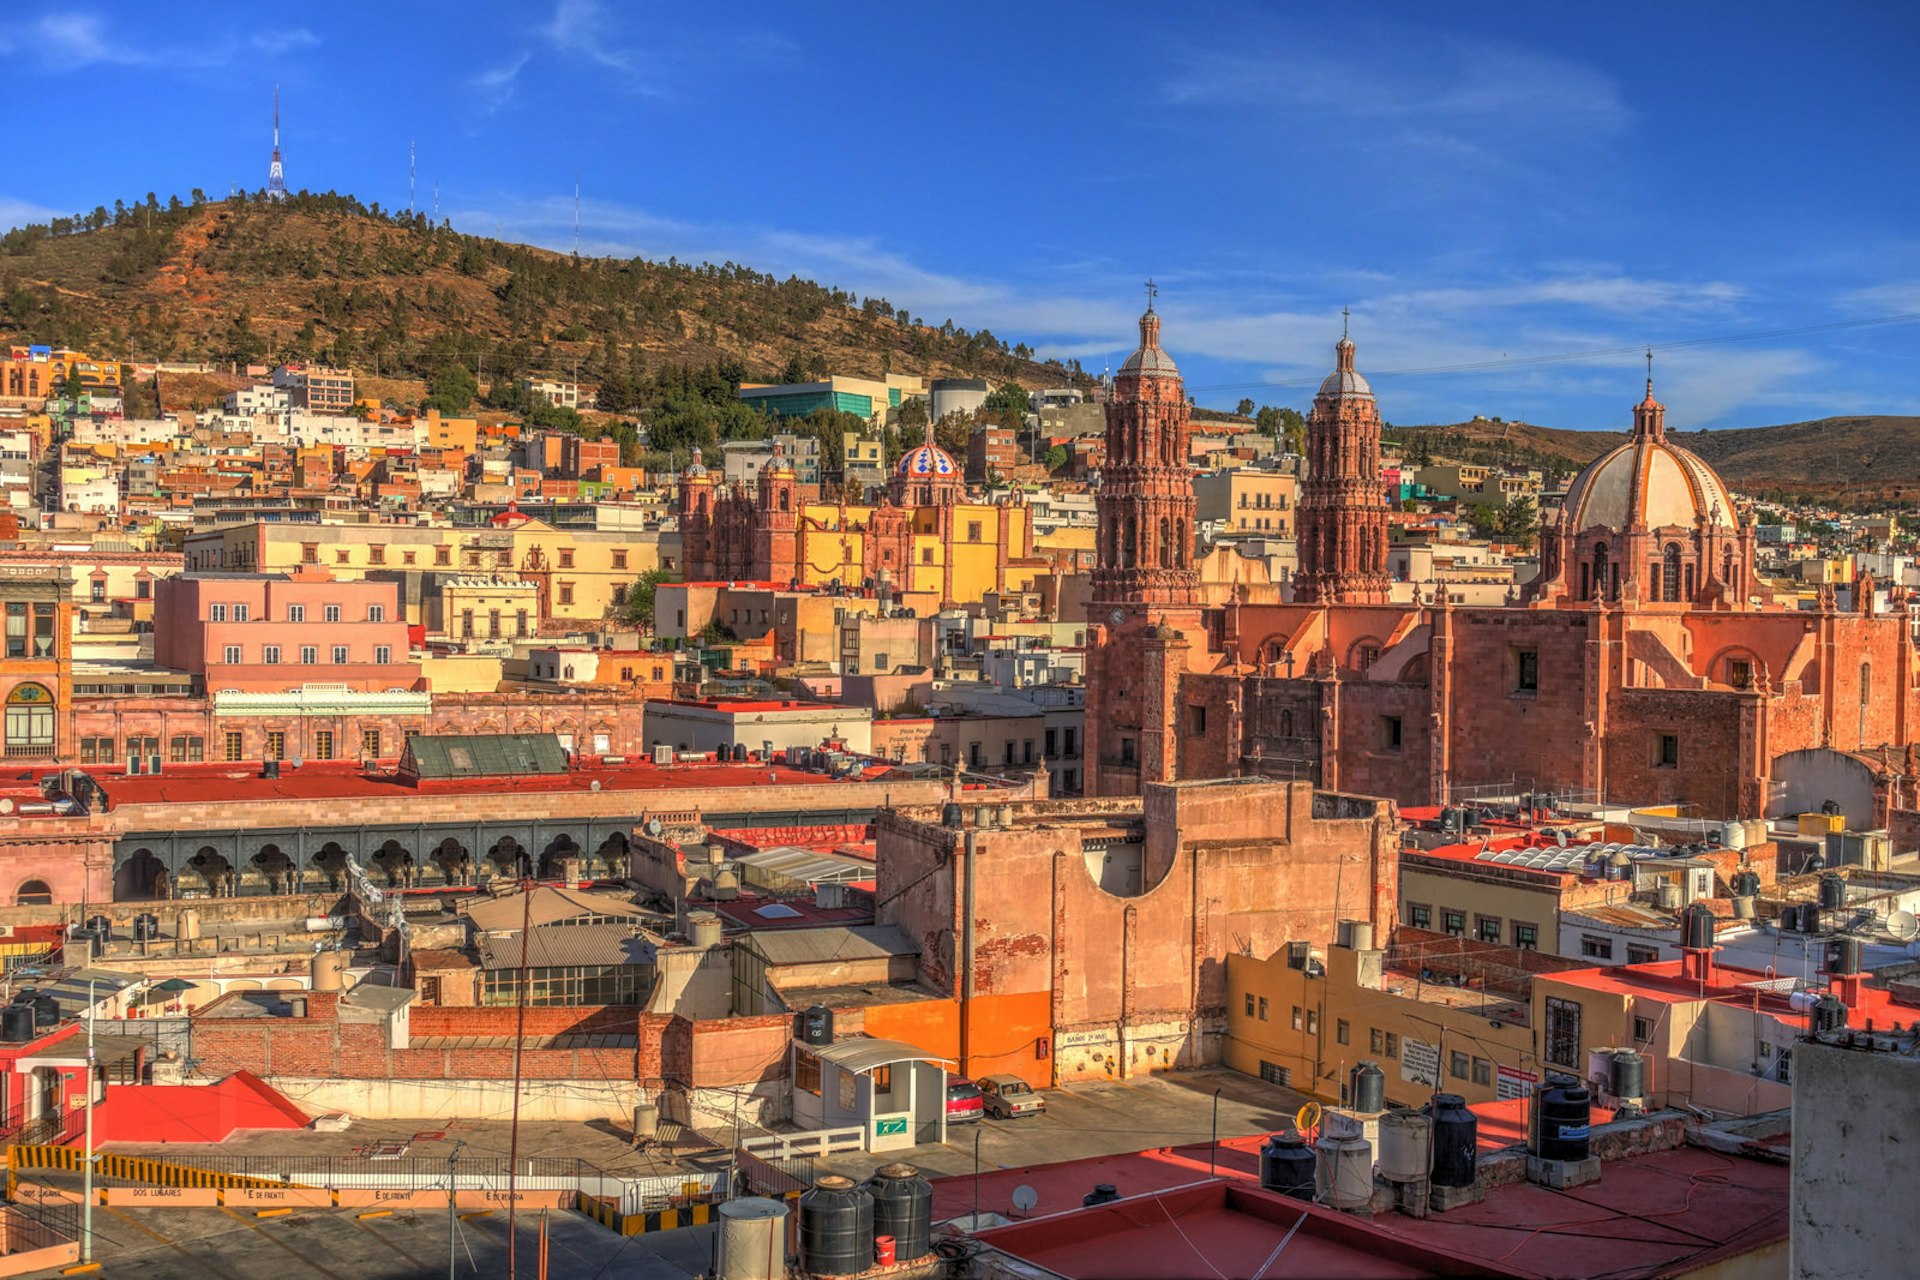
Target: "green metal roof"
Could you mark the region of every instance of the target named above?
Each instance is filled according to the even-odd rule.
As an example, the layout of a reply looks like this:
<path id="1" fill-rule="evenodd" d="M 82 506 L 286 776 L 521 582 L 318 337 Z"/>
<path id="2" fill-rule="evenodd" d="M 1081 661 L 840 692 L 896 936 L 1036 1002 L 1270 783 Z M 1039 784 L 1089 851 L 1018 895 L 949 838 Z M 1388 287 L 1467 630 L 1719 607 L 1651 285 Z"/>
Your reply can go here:
<path id="1" fill-rule="evenodd" d="M 418 735 L 409 740 L 399 768 L 401 774 L 428 779 L 565 774 L 569 767 L 566 751 L 554 734 L 497 734 L 489 735 Z"/>

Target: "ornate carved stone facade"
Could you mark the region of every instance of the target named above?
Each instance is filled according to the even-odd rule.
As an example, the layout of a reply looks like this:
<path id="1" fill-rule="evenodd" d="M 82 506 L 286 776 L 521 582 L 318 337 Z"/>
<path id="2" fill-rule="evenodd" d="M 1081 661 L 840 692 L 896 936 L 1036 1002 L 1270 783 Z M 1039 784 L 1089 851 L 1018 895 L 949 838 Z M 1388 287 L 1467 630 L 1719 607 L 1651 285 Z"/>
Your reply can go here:
<path id="1" fill-rule="evenodd" d="M 1371 387 L 1354 368 L 1355 346 L 1345 334 L 1336 347 L 1337 369 L 1322 382 L 1307 423 L 1308 468 L 1298 512 L 1298 571 L 1294 580 L 1294 599 L 1306 603 L 1380 604 L 1389 600 L 1389 587 L 1385 568 L 1388 545 L 1388 508 L 1380 475 L 1379 456 L 1381 421 Z"/>

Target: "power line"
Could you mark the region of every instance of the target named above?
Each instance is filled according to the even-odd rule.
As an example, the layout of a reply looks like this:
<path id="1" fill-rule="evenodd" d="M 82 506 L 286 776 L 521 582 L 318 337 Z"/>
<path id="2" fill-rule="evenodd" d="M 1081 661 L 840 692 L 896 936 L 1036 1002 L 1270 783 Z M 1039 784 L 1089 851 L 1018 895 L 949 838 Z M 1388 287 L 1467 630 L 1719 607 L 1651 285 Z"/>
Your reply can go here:
<path id="1" fill-rule="evenodd" d="M 1920 320 L 1920 311 L 1871 318 L 1831 322 L 1822 324 L 1670 341 L 1666 342 L 1517 357 L 1368 372 L 1369 379 L 1528 368 L 1552 364 L 1640 355 L 1647 351 L 1660 352 L 1805 335 L 1815 333 L 1916 322 Z M 1188 392 L 1211 392 L 1247 389 L 1317 386 L 1323 377 L 1317 374 L 1308 377 L 1190 386 Z"/>

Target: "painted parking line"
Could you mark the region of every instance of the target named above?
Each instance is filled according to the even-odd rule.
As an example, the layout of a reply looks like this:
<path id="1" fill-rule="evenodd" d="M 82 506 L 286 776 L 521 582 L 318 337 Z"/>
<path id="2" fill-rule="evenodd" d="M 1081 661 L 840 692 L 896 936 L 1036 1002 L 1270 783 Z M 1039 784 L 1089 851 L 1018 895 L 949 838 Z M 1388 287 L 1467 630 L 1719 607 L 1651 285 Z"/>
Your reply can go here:
<path id="1" fill-rule="evenodd" d="M 190 1251 L 179 1243 L 160 1233 L 133 1216 L 109 1205 L 101 1205 L 100 1211 L 128 1224 L 157 1242 L 169 1248 L 200 1270 L 221 1280 L 241 1280 L 241 1278 L 215 1265 L 209 1260 Z"/>
<path id="2" fill-rule="evenodd" d="M 328 1269 L 279 1237 L 260 1223 L 230 1208 L 221 1205 L 220 1211 L 249 1229 L 256 1232 L 311 1269 L 332 1280 L 347 1280 L 337 1273 Z"/>

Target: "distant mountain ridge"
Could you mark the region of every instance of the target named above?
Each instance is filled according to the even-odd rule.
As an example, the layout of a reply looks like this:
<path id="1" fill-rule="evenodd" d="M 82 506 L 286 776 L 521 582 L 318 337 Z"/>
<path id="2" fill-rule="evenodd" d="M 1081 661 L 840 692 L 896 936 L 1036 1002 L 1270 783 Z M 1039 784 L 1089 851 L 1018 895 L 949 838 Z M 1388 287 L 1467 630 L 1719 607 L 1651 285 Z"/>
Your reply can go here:
<path id="1" fill-rule="evenodd" d="M 1892 415 L 1845 415 L 1804 422 L 1758 427 L 1669 433 L 1673 442 L 1705 459 L 1735 489 L 1749 495 L 1815 499 L 1853 506 L 1920 502 L 1920 417 Z M 1408 447 L 1423 445 L 1434 453 L 1485 463 L 1510 461 L 1574 471 L 1628 439 L 1630 433 L 1568 430 L 1514 421 L 1477 420 L 1453 425 L 1394 426 L 1386 435 Z"/>
<path id="2" fill-rule="evenodd" d="M 123 205 L 0 235 L 0 340 L 49 342 L 132 359 L 317 359 L 388 375 L 426 377 L 455 359 L 489 377 L 538 371 L 592 379 L 641 364 L 729 365 L 751 380 L 797 372 L 875 377 L 888 373 L 985 377 L 1030 388 L 1086 380 L 1070 367 L 1033 359 L 1031 350 L 946 320 L 907 315 L 884 299 L 863 298 L 795 277 L 782 281 L 740 265 L 587 258 L 457 232 L 343 196 L 300 193 L 279 204 L 251 194 L 224 200 Z"/>

